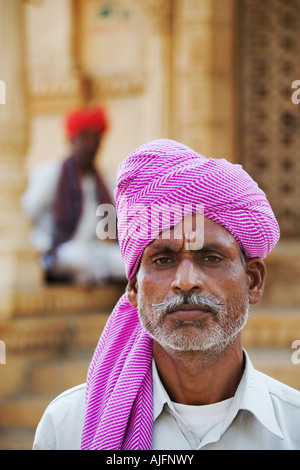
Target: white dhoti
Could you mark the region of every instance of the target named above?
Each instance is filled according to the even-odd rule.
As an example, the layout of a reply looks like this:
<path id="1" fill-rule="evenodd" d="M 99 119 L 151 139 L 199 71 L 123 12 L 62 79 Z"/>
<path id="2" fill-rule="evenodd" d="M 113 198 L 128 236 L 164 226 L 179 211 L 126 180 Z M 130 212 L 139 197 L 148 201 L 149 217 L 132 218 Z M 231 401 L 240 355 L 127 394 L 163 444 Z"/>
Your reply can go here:
<path id="1" fill-rule="evenodd" d="M 69 275 L 78 283 L 83 284 L 98 284 L 108 280 L 122 281 L 126 279 L 124 263 L 120 253 L 119 245 L 116 243 L 105 242 L 98 240 L 88 242 L 84 242 L 80 240 L 71 240 L 60 245 L 57 250 L 54 267 L 54 272 Z"/>

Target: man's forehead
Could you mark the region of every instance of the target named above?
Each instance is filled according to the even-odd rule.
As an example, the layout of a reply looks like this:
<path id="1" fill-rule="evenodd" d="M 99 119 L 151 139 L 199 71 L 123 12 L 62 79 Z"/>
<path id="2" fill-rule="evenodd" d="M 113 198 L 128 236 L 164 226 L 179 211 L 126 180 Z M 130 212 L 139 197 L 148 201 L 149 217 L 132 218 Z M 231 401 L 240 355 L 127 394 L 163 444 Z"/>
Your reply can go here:
<path id="1" fill-rule="evenodd" d="M 158 235 L 157 239 L 166 240 L 179 240 L 179 245 L 180 242 L 185 244 L 185 248 L 191 250 L 198 250 L 202 248 L 204 241 L 204 217 L 203 213 L 196 213 L 187 215 L 180 220 L 176 225 L 170 228 L 167 228 Z"/>
<path id="2" fill-rule="evenodd" d="M 197 218 L 198 223 L 195 227 L 195 215 L 193 215 L 189 222 L 194 222 L 184 227 L 183 223 L 178 224 L 175 226 L 160 233 L 148 246 L 154 249 L 163 247 L 173 249 L 180 249 L 184 244 L 186 249 L 195 250 L 199 250 L 204 247 L 208 246 L 217 248 L 218 247 L 227 247 L 236 246 L 238 249 L 238 244 L 234 237 L 222 226 L 208 218 L 201 215 L 202 220 Z"/>

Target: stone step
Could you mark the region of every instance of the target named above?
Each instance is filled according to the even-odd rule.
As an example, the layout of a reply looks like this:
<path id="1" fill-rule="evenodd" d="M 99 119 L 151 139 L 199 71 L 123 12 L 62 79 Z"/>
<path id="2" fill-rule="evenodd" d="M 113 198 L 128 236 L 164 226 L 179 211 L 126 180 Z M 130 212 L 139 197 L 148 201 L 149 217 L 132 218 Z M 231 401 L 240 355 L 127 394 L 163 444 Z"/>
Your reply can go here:
<path id="1" fill-rule="evenodd" d="M 36 290 L 19 290 L 14 293 L 12 298 L 14 315 L 20 317 L 37 317 L 50 315 L 55 316 L 84 313 L 101 309 L 109 313 L 117 301 L 124 292 L 126 283 L 121 282 L 119 283 L 109 283 L 93 288 L 87 288 L 76 285 L 45 285 Z"/>
<path id="2" fill-rule="evenodd" d="M 21 390 L 28 388 L 28 372 L 48 363 L 59 364 L 61 360 L 77 351 L 80 359 L 87 357 L 86 365 L 81 366 L 79 361 L 79 370 L 85 367 L 82 377 L 86 376 L 87 369 L 100 336 L 108 317 L 106 314 L 94 312 L 65 318 L 53 318 L 15 319 L 8 329 L 6 328 L 1 337 L 6 343 L 6 364 L 0 364 L 0 398 L 14 394 Z M 70 377 L 70 373 L 65 368 L 65 375 Z M 75 374 L 76 367 L 72 369 Z"/>
<path id="3" fill-rule="evenodd" d="M 18 430 L 12 429 L 14 430 L 0 430 L 0 450 L 31 450 L 32 448 L 35 432 L 36 431 L 26 429 L 24 430 Z"/>
<path id="4" fill-rule="evenodd" d="M 287 241 L 280 240 L 276 247 L 268 256 L 265 261 L 267 272 L 263 298 L 266 303 L 277 305 L 296 305 L 300 310 L 300 291 L 299 287 L 300 271 L 300 244 L 298 241 L 286 240 Z"/>
<path id="5" fill-rule="evenodd" d="M 48 316 L 32 318 L 16 318 L 11 322 L 6 325 L 0 325 L 0 337 L 6 346 L 6 354 L 30 354 L 34 351 L 48 351 L 49 353 L 65 351 L 71 348 L 82 347 L 95 347 L 109 315 L 100 311 L 95 311 L 84 314 L 84 313 L 58 317 L 54 316 Z"/>
<path id="6" fill-rule="evenodd" d="M 258 304 L 251 307 L 249 317 L 246 325 L 242 333 L 243 342 L 247 348 L 278 348 L 289 349 L 294 340 L 300 339 L 300 308 L 296 307 L 276 306 L 262 304 Z"/>
<path id="7" fill-rule="evenodd" d="M 288 348 L 285 349 L 281 348 L 270 348 L 266 349 L 262 348 L 247 348 L 247 352 L 255 368 L 260 371 L 296 389 L 300 390 L 300 364 L 294 363 L 292 356 L 296 349 Z"/>
<path id="8" fill-rule="evenodd" d="M 34 367 L 31 372 L 29 385 L 31 393 L 44 394 L 49 393 L 57 395 L 70 388 L 85 382 L 92 355 L 92 353 L 83 355 L 84 357 L 65 359 L 61 361 L 50 361 L 45 364 L 40 364 Z"/>
<path id="9" fill-rule="evenodd" d="M 25 396 L 21 396 L 2 400 L 0 403 L 0 430 L 27 429 L 35 430 L 48 404 L 55 398 L 55 394 L 41 395 L 32 395 L 26 394 Z"/>

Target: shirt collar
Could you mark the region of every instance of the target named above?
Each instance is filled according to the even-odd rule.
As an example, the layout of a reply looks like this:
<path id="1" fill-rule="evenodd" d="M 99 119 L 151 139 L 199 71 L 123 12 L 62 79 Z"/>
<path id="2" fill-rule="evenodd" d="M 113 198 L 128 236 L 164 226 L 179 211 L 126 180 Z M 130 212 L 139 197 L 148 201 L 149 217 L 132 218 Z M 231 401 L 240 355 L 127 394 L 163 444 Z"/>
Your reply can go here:
<path id="1" fill-rule="evenodd" d="M 153 421 L 155 421 L 162 412 L 166 404 L 172 409 L 172 403 L 160 379 L 154 359 L 152 359 L 152 369 L 153 391 Z"/>
<path id="2" fill-rule="evenodd" d="M 284 438 L 278 424 L 270 395 L 262 375 L 253 366 L 246 351 L 244 349 L 245 365 L 244 373 L 236 392 L 227 416 L 223 424 L 223 428 L 221 434 L 227 429 L 237 414 L 241 410 L 247 410 L 253 414 L 260 423 L 270 431 L 282 439 Z M 152 364 L 153 388 L 153 420 L 155 421 L 162 412 L 165 406 L 167 406 L 173 409 L 173 405 L 159 377 L 154 358 Z"/>
<path id="3" fill-rule="evenodd" d="M 234 410 L 236 413 L 240 410 L 247 410 L 253 414 L 261 423 L 264 426 L 270 431 L 282 439 L 284 438 L 277 421 L 270 393 L 268 389 L 261 373 L 254 368 L 246 351 L 244 349 L 245 365 L 244 373 L 235 395 L 233 403 Z"/>

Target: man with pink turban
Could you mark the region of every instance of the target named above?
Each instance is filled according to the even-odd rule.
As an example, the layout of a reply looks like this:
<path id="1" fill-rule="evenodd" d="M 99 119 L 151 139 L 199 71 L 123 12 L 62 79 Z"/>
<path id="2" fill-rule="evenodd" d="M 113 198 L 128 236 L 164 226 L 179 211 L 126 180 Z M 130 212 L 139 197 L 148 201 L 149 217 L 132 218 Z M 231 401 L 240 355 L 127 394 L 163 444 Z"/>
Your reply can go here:
<path id="1" fill-rule="evenodd" d="M 300 392 L 293 389 L 255 370 L 246 352 L 242 347 L 241 331 L 247 320 L 249 305 L 259 302 L 262 295 L 266 271 L 263 260 L 279 240 L 279 227 L 264 193 L 240 165 L 234 165 L 223 159 L 206 158 L 182 144 L 169 140 L 157 140 L 144 145 L 136 150 L 119 166 L 116 193 L 119 243 L 128 279 L 127 291 L 120 299 L 110 316 L 97 346 L 89 369 L 86 383 L 63 393 L 49 405 L 37 429 L 33 449 L 155 450 L 278 449 L 300 449 Z"/>

